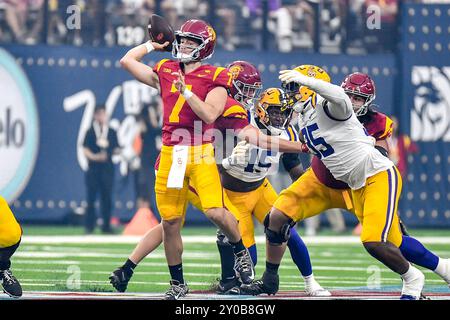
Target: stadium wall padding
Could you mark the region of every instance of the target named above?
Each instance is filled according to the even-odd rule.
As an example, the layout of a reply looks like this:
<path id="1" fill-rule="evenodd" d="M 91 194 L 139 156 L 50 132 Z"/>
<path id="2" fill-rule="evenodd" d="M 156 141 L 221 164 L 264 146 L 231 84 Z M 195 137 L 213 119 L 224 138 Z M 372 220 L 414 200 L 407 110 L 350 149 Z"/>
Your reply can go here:
<path id="1" fill-rule="evenodd" d="M 428 15 L 421 19 L 414 19 L 423 12 L 420 5 L 408 5 L 403 7 L 402 19 L 403 37 L 401 55 L 384 54 L 361 56 L 332 55 L 301 53 L 258 52 L 247 50 L 229 52 L 217 51 L 210 62 L 224 66 L 234 60 L 245 60 L 254 63 L 262 72 L 264 87 L 278 86 L 278 71 L 302 64 L 314 64 L 324 67 L 330 74 L 334 83 L 340 83 L 346 74 L 356 71 L 366 72 L 372 75 L 377 85 L 377 103 L 381 111 L 389 115 L 395 114 L 400 120 L 402 130 L 416 140 L 420 152 L 409 156 L 409 174 L 404 180 L 404 188 L 400 209 L 401 216 L 407 225 L 427 227 L 450 227 L 449 192 L 449 168 L 450 157 L 448 145 L 450 138 L 450 70 L 448 34 L 447 25 L 449 11 L 439 6 L 428 6 Z M 77 158 L 77 138 L 79 143 L 80 127 L 86 126 L 92 103 L 107 103 L 116 126 L 122 130 L 124 142 L 133 124 L 131 119 L 141 102 L 147 101 L 153 93 L 136 82 L 120 67 L 119 59 L 126 52 L 126 48 L 108 48 L 28 46 L 11 45 L 4 47 L 24 70 L 32 86 L 38 107 L 39 123 L 39 147 L 35 168 L 26 187 L 18 198 L 13 201 L 13 210 L 21 222 L 63 222 L 85 205 L 85 191 L 83 171 Z M 117 167 L 114 191 L 114 215 L 126 220 L 133 216 L 135 199 L 132 178 L 129 174 L 122 177 Z M 187 215 L 187 224 L 206 223 L 205 216 L 190 208 Z M 168 54 L 152 53 L 145 62 L 152 65 Z M 434 31 L 440 23 L 447 40 Z M 419 32 L 425 24 L 432 32 L 426 35 Z M 441 19 L 432 19 L 437 9 L 441 9 Z M 422 125 L 420 131 L 410 123 Z M 127 166 L 126 161 L 122 161 L 122 170 Z M 424 43 L 428 43 L 428 50 L 424 50 Z M 410 32 L 414 26 L 418 32 Z"/>

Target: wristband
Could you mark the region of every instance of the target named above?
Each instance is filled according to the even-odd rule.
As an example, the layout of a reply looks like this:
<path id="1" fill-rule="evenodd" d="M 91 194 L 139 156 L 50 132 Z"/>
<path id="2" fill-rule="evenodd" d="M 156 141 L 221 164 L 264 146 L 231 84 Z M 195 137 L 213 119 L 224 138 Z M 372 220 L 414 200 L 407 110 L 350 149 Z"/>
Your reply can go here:
<path id="1" fill-rule="evenodd" d="M 302 143 L 301 148 L 301 152 L 304 153 L 311 153 L 311 152 L 308 147 L 306 143 Z"/>
<path id="2" fill-rule="evenodd" d="M 182 94 L 183 97 L 187 100 L 193 96 L 193 92 L 186 88 Z"/>
<path id="3" fill-rule="evenodd" d="M 147 53 L 149 53 L 155 50 L 154 46 L 152 45 L 151 41 L 148 41 L 142 45 L 146 46 L 145 47 L 147 51 Z"/>

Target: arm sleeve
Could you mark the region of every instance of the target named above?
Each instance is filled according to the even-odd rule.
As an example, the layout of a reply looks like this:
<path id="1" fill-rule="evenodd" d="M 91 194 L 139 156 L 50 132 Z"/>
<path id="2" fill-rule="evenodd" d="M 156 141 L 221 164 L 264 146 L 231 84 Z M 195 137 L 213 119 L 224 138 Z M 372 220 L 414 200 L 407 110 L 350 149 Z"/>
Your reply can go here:
<path id="1" fill-rule="evenodd" d="M 347 120 L 352 115 L 353 109 L 351 102 L 344 89 L 339 86 L 317 79 L 299 74 L 302 78 L 301 83 L 306 86 L 313 90 L 329 102 L 324 104 L 324 106 L 326 112 L 332 119 L 340 121 Z"/>
<path id="2" fill-rule="evenodd" d="M 287 172 L 288 172 L 293 168 L 301 164 L 301 162 L 299 158 L 299 154 L 297 153 L 283 153 L 282 157 L 281 155 L 281 160 L 284 167 Z"/>

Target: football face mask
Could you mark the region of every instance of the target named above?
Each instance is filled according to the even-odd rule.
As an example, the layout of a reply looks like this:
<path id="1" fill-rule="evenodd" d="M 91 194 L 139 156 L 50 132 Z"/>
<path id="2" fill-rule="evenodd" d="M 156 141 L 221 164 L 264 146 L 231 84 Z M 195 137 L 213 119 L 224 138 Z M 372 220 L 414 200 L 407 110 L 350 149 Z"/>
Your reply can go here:
<path id="1" fill-rule="evenodd" d="M 280 135 L 291 120 L 292 113 L 292 109 L 288 102 L 288 98 L 286 94 L 283 90 L 276 88 L 269 88 L 263 92 L 260 99 L 257 104 L 256 110 L 256 114 L 259 122 L 265 127 L 274 135 Z"/>

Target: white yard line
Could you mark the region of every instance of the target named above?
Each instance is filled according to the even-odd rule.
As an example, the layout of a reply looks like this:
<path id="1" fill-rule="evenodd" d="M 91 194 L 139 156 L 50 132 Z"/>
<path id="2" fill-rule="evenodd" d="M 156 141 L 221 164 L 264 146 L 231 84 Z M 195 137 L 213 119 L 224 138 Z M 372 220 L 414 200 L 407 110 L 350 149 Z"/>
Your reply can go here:
<path id="1" fill-rule="evenodd" d="M 349 281 L 366 282 L 368 277 L 354 276 L 350 277 L 336 276 L 320 276 L 315 275 L 316 280 L 320 280 L 325 283 L 331 283 L 335 282 L 338 283 L 345 280 Z M 45 273 L 66 274 L 68 273 L 66 269 L 33 269 L 34 272 Z M 185 272 L 183 276 L 190 277 L 207 277 L 214 278 L 214 274 L 206 273 Z M 158 276 L 156 275 L 167 276 L 168 272 L 153 272 L 139 271 L 134 274 L 140 276 Z M 298 281 L 297 286 L 303 287 L 303 281 L 300 275 L 282 275 L 283 279 L 293 279 Z M 83 270 L 80 274 L 109 275 L 109 271 L 91 271 Z M 398 282 L 398 277 L 388 277 L 384 276 L 381 280 L 383 282 Z M 445 284 L 442 279 L 426 279 L 427 283 Z M 59 281 L 57 280 L 52 280 L 36 278 L 32 279 L 25 279 L 25 281 L 37 282 L 38 281 Z M 29 269 L 18 268 L 14 268 L 14 271 L 19 272 L 29 272 Z M 132 280 L 132 284 L 147 284 L 150 282 L 143 282 Z M 286 284 L 292 284 L 292 282 L 286 282 Z M 62 282 L 66 280 L 58 280 Z"/>
<path id="2" fill-rule="evenodd" d="M 79 235 L 81 236 L 24 236 L 22 239 L 22 244 L 94 244 L 107 244 L 111 243 L 122 244 L 136 244 L 141 238 L 141 236 L 120 236 L 114 235 L 110 236 L 96 235 L 85 236 Z M 306 237 L 302 237 L 302 238 L 306 244 L 360 244 L 360 238 L 356 236 L 322 236 Z M 184 243 L 203 243 L 214 244 L 216 240 L 216 236 L 183 236 Z M 429 237 L 417 237 L 423 244 L 450 244 L 450 237 Z M 257 236 L 255 241 L 259 244 L 265 243 L 265 236 Z"/>

